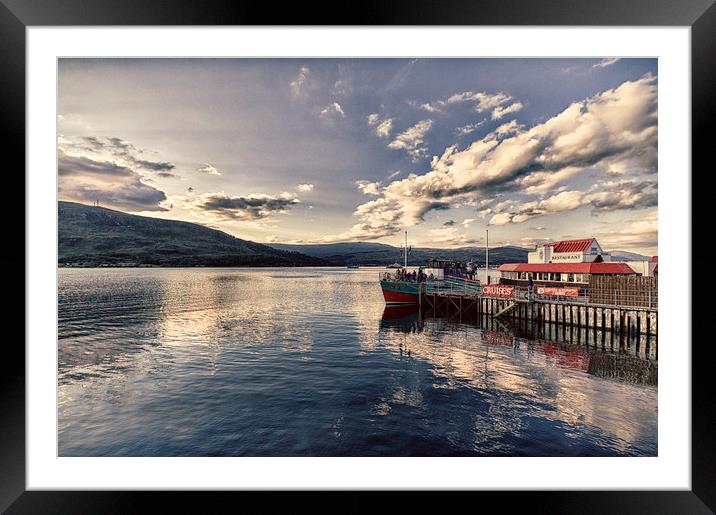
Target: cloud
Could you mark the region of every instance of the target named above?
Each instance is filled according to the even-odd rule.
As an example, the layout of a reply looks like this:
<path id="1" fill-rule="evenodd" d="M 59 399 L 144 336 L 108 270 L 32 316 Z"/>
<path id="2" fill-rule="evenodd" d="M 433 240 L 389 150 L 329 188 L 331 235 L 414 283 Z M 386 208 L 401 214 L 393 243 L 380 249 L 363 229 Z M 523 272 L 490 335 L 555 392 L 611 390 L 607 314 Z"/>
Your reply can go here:
<path id="1" fill-rule="evenodd" d="M 222 175 L 220 171 L 215 167 L 212 165 L 208 163 L 204 163 L 203 165 L 198 168 L 197 167 L 197 171 L 201 173 L 211 175 L 220 176 Z"/>
<path id="2" fill-rule="evenodd" d="M 380 137 L 385 137 L 385 138 L 389 137 L 392 129 L 393 123 L 393 119 L 386 119 L 376 126 L 375 131 L 376 135 Z"/>
<path id="3" fill-rule="evenodd" d="M 632 249 L 644 249 L 655 250 L 658 244 L 658 217 L 655 209 L 654 211 L 635 219 L 629 219 L 620 224 L 617 230 L 612 229 L 604 232 L 596 232 L 595 234 L 604 248 L 627 250 Z"/>
<path id="4" fill-rule="evenodd" d="M 374 182 L 362 180 L 360 181 L 356 181 L 356 185 L 361 192 L 366 195 L 380 195 L 380 191 L 381 183 L 379 182 Z"/>
<path id="5" fill-rule="evenodd" d="M 393 118 L 387 118 L 381 119 L 379 114 L 374 113 L 367 116 L 368 124 L 374 128 L 374 132 L 378 137 L 385 138 L 389 137 L 393 127 Z"/>
<path id="6" fill-rule="evenodd" d="M 191 201 L 191 205 L 194 209 L 209 215 L 217 221 L 255 221 L 265 219 L 274 214 L 284 213 L 293 205 L 299 202 L 295 195 L 285 192 L 274 196 L 263 194 L 253 194 L 246 196 L 231 196 L 223 192 L 203 194 Z"/>
<path id="7" fill-rule="evenodd" d="M 138 173 L 144 172 L 155 173 L 158 177 L 171 178 L 178 176 L 171 172 L 176 167 L 172 162 L 150 160 L 143 157 L 143 155 L 151 152 L 136 146 L 130 142 L 118 137 L 85 136 L 70 138 L 61 136 L 58 140 L 60 150 L 70 155 L 83 156 L 93 160 L 108 162 L 113 162 L 121 166 L 127 167 Z"/>
<path id="8" fill-rule="evenodd" d="M 167 200 L 165 193 L 142 182 L 142 176 L 133 169 L 113 162 L 96 160 L 83 156 L 75 156 L 66 154 L 64 150 L 58 149 L 59 199 L 89 203 L 99 200 L 102 205 L 133 212 L 142 211 L 167 211 L 161 203 Z"/>
<path id="9" fill-rule="evenodd" d="M 142 169 L 156 172 L 160 175 L 167 177 L 177 177 L 173 174 L 168 172 L 168 170 L 172 170 L 176 167 L 174 164 L 167 162 L 159 162 L 144 160 L 137 159 L 133 162 Z"/>
<path id="10" fill-rule="evenodd" d="M 523 130 L 524 126 L 520 124 L 518 124 L 516 120 L 511 120 L 510 122 L 504 123 L 496 128 L 493 132 L 496 137 L 501 138 L 513 134 L 519 133 Z"/>
<path id="11" fill-rule="evenodd" d="M 425 136 L 432 126 L 432 121 L 428 119 L 421 121 L 399 134 L 393 141 L 388 144 L 388 148 L 399 150 L 405 150 L 415 162 L 426 155 L 427 151 L 424 145 L 424 140 Z"/>
<path id="12" fill-rule="evenodd" d="M 297 184 L 296 190 L 303 193 L 312 192 L 314 189 L 314 185 L 312 184 L 307 183 L 303 183 L 298 185 Z"/>
<path id="13" fill-rule="evenodd" d="M 491 116 L 492 120 L 497 120 L 503 117 L 508 114 L 516 112 L 523 108 L 523 104 L 520 102 L 515 102 L 506 107 L 499 106 L 495 108 L 492 112 Z"/>
<path id="14" fill-rule="evenodd" d="M 564 191 L 542 200 L 525 203 L 519 206 L 511 212 L 501 212 L 493 216 L 488 223 L 488 225 L 503 225 L 509 223 L 521 223 L 537 216 L 564 212 L 574 210 L 589 204 L 588 196 L 584 193 L 580 191 Z"/>
<path id="15" fill-rule="evenodd" d="M 517 206 L 511 210 L 497 214 L 490 220 L 489 225 L 501 225 L 509 223 L 520 223 L 539 216 L 571 211 L 582 207 L 591 206 L 594 213 L 624 210 L 642 209 L 657 206 L 658 196 L 656 181 L 647 180 L 643 181 L 635 181 L 623 180 L 600 183 L 596 185 L 597 192 L 589 193 L 578 191 L 564 191 L 539 201 L 528 202 Z"/>
<path id="16" fill-rule="evenodd" d="M 311 70 L 306 66 L 302 66 L 299 71 L 296 77 L 289 85 L 292 96 L 297 99 L 305 98 L 308 94 L 308 90 L 312 88 L 311 78 Z"/>
<path id="17" fill-rule="evenodd" d="M 658 193 L 656 181 L 648 180 L 640 181 L 626 180 L 606 182 L 599 185 L 603 189 L 589 195 L 589 201 L 597 212 L 606 212 L 624 209 L 638 209 L 652 207 L 656 207 L 658 203 Z"/>
<path id="18" fill-rule="evenodd" d="M 321 110 L 319 115 L 322 120 L 329 121 L 334 121 L 341 118 L 345 118 L 346 115 L 341 106 L 338 102 L 333 102 Z"/>
<path id="19" fill-rule="evenodd" d="M 611 65 L 619 61 L 621 59 L 619 58 L 605 58 L 600 61 L 600 62 L 593 65 L 592 68 L 603 68 Z"/>
<path id="20" fill-rule="evenodd" d="M 470 226 L 471 224 L 477 220 L 478 219 L 471 218 L 467 218 L 461 222 L 461 225 L 466 228 Z"/>
<path id="21" fill-rule="evenodd" d="M 512 100 L 511 96 L 502 92 L 493 93 L 466 91 L 464 92 L 456 93 L 447 98 L 441 99 L 431 103 L 418 103 L 414 101 L 410 102 L 412 106 L 426 111 L 432 113 L 440 112 L 449 106 L 465 103 L 473 104 L 475 112 L 481 113 L 495 108 Z"/>
<path id="22" fill-rule="evenodd" d="M 473 132 L 478 129 L 482 124 L 483 126 L 485 119 L 477 123 L 469 124 L 459 127 L 455 129 L 455 135 L 462 136 L 467 135 Z"/>
<path id="23" fill-rule="evenodd" d="M 542 194 L 559 182 L 589 170 L 605 170 L 622 164 L 631 176 L 656 173 L 657 131 L 657 95 L 656 78 L 648 74 L 637 80 L 630 81 L 586 99 L 574 102 L 546 121 L 524 130 L 511 122 L 460 149 L 455 145 L 446 148 L 441 156 L 433 158 L 429 171 L 394 181 L 383 187 L 379 198 L 358 206 L 354 214 L 360 221 L 349 231 L 353 237 L 397 234 L 402 228 L 422 222 L 426 214 L 435 209 L 446 209 L 455 204 L 480 205 L 481 214 L 493 214 L 490 223 L 518 223 L 543 214 L 574 209 L 582 205 L 591 205 L 595 210 L 630 209 L 654 202 L 656 185 L 633 185 L 619 202 L 609 202 L 605 192 L 620 196 L 605 182 L 594 191 L 561 191 L 551 197 L 504 206 L 505 212 L 495 208 L 497 195 L 510 192 L 522 195 Z M 400 134 L 389 146 L 420 155 L 425 134 L 430 127 L 430 120 L 426 120 Z M 628 205 L 627 199 L 632 199 L 639 195 L 639 202 Z"/>
<path id="24" fill-rule="evenodd" d="M 477 243 L 478 239 L 470 238 L 459 232 L 459 231 L 456 227 L 446 226 L 429 230 L 430 238 L 430 244 L 434 245 L 437 244 L 444 247 L 454 247 Z"/>
<path id="25" fill-rule="evenodd" d="M 392 172 L 388 175 L 387 179 L 390 180 L 396 177 L 402 173 L 402 171 L 398 170 Z"/>
<path id="26" fill-rule="evenodd" d="M 334 84 L 331 91 L 333 95 L 342 97 L 346 96 L 350 93 L 352 89 L 350 83 L 347 79 L 338 79 Z"/>

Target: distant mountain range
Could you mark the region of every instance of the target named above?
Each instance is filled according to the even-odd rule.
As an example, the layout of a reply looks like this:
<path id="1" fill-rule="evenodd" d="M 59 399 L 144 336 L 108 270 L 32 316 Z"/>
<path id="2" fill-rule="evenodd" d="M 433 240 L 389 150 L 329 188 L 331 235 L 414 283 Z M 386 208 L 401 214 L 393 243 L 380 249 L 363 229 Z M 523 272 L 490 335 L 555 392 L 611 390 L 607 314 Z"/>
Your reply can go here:
<path id="1" fill-rule="evenodd" d="M 223 232 L 188 222 L 165 220 L 128 214 L 114 210 L 61 201 L 58 205 L 58 265 L 63 266 L 305 266 L 320 266 L 330 264 L 323 259 L 295 252 L 280 250 L 261 244 L 236 238 Z"/>
<path id="2" fill-rule="evenodd" d="M 356 242 L 354 243 L 308 244 L 269 244 L 274 248 L 282 250 L 299 252 L 303 254 L 320 258 L 339 265 L 376 265 L 385 266 L 395 262 L 402 263 L 400 248 L 385 244 Z M 451 249 L 421 248 L 413 248 L 409 256 L 409 264 L 422 265 L 431 259 L 439 259 L 454 260 L 464 262 L 472 260 L 483 266 L 485 262 L 485 247 L 462 247 Z M 489 255 L 490 265 L 499 265 L 504 263 L 527 262 L 527 253 L 532 249 L 510 246 L 490 248 Z"/>
<path id="3" fill-rule="evenodd" d="M 370 265 L 383 266 L 402 261 L 399 248 L 386 244 L 361 242 L 321 244 L 262 244 L 237 238 L 218 230 L 187 222 L 161 219 L 133 215 L 110 209 L 60 201 L 58 205 L 58 265 L 63 266 L 323 266 Z M 409 264 L 422 265 L 431 259 L 444 259 L 464 262 L 472 260 L 484 267 L 486 250 L 482 247 L 464 247 L 451 249 L 413 248 L 409 256 Z M 504 263 L 525 262 L 530 249 L 512 246 L 490 248 L 490 266 L 496 266 Z M 619 250 L 611 252 L 614 261 L 641 261 L 649 258 L 639 254 Z"/>

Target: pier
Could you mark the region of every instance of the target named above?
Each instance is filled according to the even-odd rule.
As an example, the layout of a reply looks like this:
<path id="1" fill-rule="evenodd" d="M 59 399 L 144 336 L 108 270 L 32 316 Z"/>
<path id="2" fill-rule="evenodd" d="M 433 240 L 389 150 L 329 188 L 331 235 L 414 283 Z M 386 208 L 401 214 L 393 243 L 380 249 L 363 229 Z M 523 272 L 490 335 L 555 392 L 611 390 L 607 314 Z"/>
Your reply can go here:
<path id="1" fill-rule="evenodd" d="M 484 285 L 479 292 L 472 289 L 462 288 L 448 284 L 443 286 L 426 288 L 422 284 L 420 290 L 420 304 L 421 310 L 458 317 L 485 318 L 497 321 L 510 321 L 512 325 L 527 323 L 549 332 L 553 330 L 575 330 L 586 340 L 596 341 L 600 339 L 615 338 L 629 342 L 633 340 L 640 341 L 645 338 L 648 343 L 655 345 L 658 332 L 658 297 L 655 291 L 620 291 L 610 295 L 587 288 L 579 289 L 578 293 L 556 289 L 541 290 L 553 293 L 567 293 L 571 296 L 538 294 L 539 288 L 530 291 L 526 288 L 509 285 Z M 616 303 L 608 303 L 606 299 L 616 299 Z"/>

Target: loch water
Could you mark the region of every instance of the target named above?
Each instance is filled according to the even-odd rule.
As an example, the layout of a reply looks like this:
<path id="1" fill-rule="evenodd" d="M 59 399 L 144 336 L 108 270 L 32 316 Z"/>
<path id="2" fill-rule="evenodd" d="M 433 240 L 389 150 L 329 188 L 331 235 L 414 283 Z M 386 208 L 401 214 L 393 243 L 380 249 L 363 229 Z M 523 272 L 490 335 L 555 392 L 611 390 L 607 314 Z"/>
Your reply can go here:
<path id="1" fill-rule="evenodd" d="M 655 342 L 624 346 L 607 340 L 584 341 L 584 335 L 518 326 L 481 319 L 456 319 L 441 313 L 421 312 L 414 307 L 385 308 L 377 278 L 381 268 L 185 269 L 62 269 L 58 273 L 58 440 L 60 456 L 657 456 L 657 366 Z"/>

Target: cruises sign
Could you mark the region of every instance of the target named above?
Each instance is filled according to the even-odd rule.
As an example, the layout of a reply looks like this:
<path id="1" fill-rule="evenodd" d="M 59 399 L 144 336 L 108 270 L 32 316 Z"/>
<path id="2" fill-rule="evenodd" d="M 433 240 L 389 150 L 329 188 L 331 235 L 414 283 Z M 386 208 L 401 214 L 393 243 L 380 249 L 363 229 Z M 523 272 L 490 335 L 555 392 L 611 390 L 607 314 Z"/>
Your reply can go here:
<path id="1" fill-rule="evenodd" d="M 500 285 L 486 285 L 482 287 L 482 295 L 484 296 L 506 298 L 514 298 L 515 294 L 515 290 L 514 286 Z"/>

